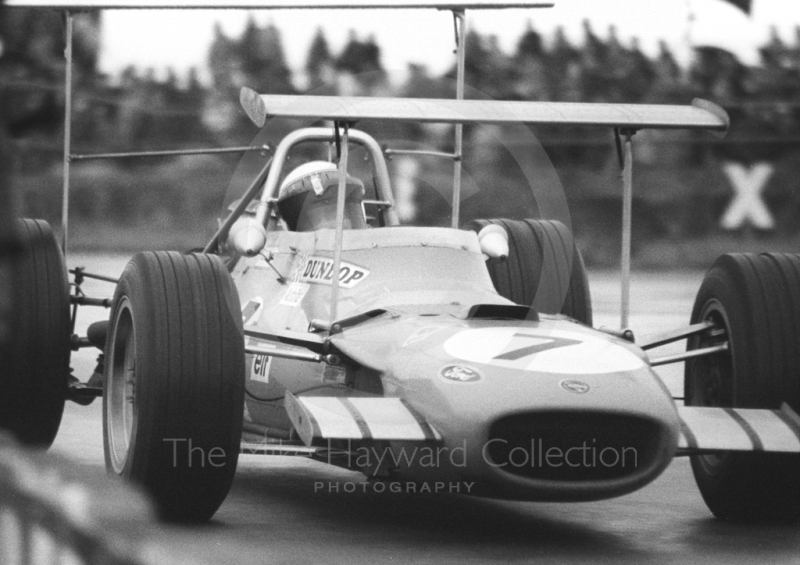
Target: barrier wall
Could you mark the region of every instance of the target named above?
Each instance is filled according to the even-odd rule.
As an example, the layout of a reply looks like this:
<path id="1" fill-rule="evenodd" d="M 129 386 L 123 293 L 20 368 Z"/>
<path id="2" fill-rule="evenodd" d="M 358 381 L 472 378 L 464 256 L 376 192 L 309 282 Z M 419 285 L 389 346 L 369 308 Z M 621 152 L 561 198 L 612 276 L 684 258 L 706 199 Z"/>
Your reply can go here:
<path id="1" fill-rule="evenodd" d="M 82 468 L 52 454 L 24 449 L 0 431 L 0 565 L 153 565 L 181 561 L 171 557 L 169 549 L 147 542 L 148 533 L 156 524 L 154 511 L 144 496 L 130 486 L 105 475 L 102 470 Z"/>

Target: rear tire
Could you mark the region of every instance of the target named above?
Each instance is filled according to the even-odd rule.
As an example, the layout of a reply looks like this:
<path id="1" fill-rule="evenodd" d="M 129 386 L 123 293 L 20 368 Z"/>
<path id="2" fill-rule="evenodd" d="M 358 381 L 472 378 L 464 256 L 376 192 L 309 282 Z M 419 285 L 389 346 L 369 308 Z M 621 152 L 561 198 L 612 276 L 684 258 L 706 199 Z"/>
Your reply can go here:
<path id="1" fill-rule="evenodd" d="M 705 347 L 727 340 L 729 344 L 728 352 L 687 362 L 685 372 L 685 401 L 687 405 L 747 408 L 778 409 L 784 401 L 796 412 L 800 411 L 800 255 L 784 254 L 731 254 L 720 256 L 706 275 L 696 298 L 691 323 L 709 320 L 725 331 L 723 335 L 696 337 L 689 340 L 688 350 Z M 717 454 L 691 456 L 691 463 L 697 484 L 707 505 L 714 515 L 724 520 L 774 520 L 800 517 L 800 454 L 721 452 Z"/>
<path id="2" fill-rule="evenodd" d="M 474 220 L 468 227 L 479 230 L 489 224 L 501 225 L 509 236 L 509 255 L 507 261 L 500 263 L 487 263 L 492 282 L 500 295 L 518 304 L 531 306 L 541 313 L 552 314 L 563 314 L 590 326 L 592 322 L 591 300 L 587 275 L 582 257 L 575 244 L 572 234 L 563 223 L 552 220 L 517 220 L 497 219 L 493 220 Z"/>
<path id="3" fill-rule="evenodd" d="M 58 432 L 64 408 L 68 382 L 71 345 L 70 335 L 69 288 L 67 271 L 62 253 L 49 224 L 45 220 L 18 220 L 17 226 L 22 252 L 13 270 L 12 286 L 15 290 L 13 302 L 11 348 L 6 354 L 0 384 L 3 390 L 0 400 L 0 427 L 10 430 L 22 444 L 46 448 L 52 444 Z"/>
<path id="4" fill-rule="evenodd" d="M 103 421 L 106 465 L 109 471 L 143 486 L 154 498 L 162 518 L 169 521 L 200 522 L 210 519 L 225 499 L 234 478 L 240 447 L 244 400 L 244 342 L 238 294 L 227 271 L 216 256 L 199 254 L 185 255 L 172 252 L 149 252 L 136 254 L 125 269 L 116 290 L 105 354 Z"/>

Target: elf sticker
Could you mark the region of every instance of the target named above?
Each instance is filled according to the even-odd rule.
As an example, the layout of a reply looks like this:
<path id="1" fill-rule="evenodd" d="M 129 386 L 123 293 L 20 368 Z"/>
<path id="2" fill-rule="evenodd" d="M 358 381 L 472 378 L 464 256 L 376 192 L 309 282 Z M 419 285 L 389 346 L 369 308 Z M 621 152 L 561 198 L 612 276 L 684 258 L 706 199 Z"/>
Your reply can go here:
<path id="1" fill-rule="evenodd" d="M 272 359 L 272 356 L 260 355 L 255 355 L 253 361 L 250 374 L 250 379 L 254 381 L 265 383 L 269 383 L 269 371 Z"/>
<path id="2" fill-rule="evenodd" d="M 306 261 L 299 280 L 301 282 L 330 285 L 333 277 L 333 259 L 324 257 L 318 257 L 310 256 Z M 369 275 L 370 271 L 361 267 L 342 261 L 340 261 L 339 286 L 343 288 L 352 288 Z"/>

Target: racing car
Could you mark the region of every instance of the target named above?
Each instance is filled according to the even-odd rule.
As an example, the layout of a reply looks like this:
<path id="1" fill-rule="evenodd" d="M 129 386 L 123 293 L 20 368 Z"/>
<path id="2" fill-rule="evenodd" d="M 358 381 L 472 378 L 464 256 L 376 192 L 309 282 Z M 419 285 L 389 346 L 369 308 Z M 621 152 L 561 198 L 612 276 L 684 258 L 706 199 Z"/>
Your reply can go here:
<path id="1" fill-rule="evenodd" d="M 723 109 L 705 100 L 681 106 L 264 95 L 244 87 L 239 98 L 246 114 L 261 128 L 282 117 L 327 125 L 296 128 L 279 142 L 267 161 L 230 195 L 218 230 L 202 250 L 186 253 L 160 251 L 135 254 L 123 272 L 110 299 L 83 297 L 79 282 L 90 274 L 76 269 L 75 293 L 71 296 L 63 255 L 49 226 L 41 221 L 21 221 L 25 256 L 17 277 L 30 291 L 19 309 L 16 369 L 4 376 L 7 394 L 0 422 L 31 444 L 50 445 L 57 432 L 65 400 L 102 396 L 105 457 L 108 470 L 145 487 L 167 521 L 205 521 L 215 514 L 231 487 L 240 453 L 301 454 L 324 463 L 360 471 L 367 479 L 453 493 L 527 501 L 591 501 L 624 495 L 650 484 L 677 456 L 690 456 L 698 488 L 711 511 L 720 518 L 736 520 L 797 518 L 800 501 L 800 254 L 723 254 L 706 273 L 687 326 L 638 339 L 627 325 L 630 242 L 631 146 L 634 133 L 647 128 L 688 128 L 725 132 L 729 121 Z M 399 220 L 385 146 L 358 125 L 370 122 L 587 125 L 614 129 L 623 166 L 623 315 L 620 329 L 594 328 L 588 279 L 580 253 L 565 222 L 550 218 L 460 220 L 460 196 L 455 183 L 449 227 L 406 226 Z M 69 381 L 70 349 L 93 345 L 105 353 L 97 377 L 85 384 Z M 72 336 L 69 304 L 110 306 L 109 320 L 92 326 L 86 337 Z M 653 367 L 685 361 L 685 402 L 676 402 Z M 369 189 L 354 171 L 350 151 L 359 151 L 369 165 Z M 686 353 L 659 357 L 650 350 L 685 338 Z M 323 155 L 294 168 L 290 155 L 303 145 Z M 458 175 L 462 155 L 458 146 L 452 157 Z"/>

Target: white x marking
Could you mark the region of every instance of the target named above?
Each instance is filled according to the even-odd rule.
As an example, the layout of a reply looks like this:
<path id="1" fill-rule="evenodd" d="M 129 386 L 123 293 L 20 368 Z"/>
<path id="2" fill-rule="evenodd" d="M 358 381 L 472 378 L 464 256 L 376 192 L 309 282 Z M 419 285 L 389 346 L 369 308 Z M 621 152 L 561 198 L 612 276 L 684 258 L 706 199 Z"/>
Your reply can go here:
<path id="1" fill-rule="evenodd" d="M 774 169 L 773 165 L 761 162 L 754 165 L 749 169 L 739 163 L 726 163 L 723 168 L 731 182 L 735 193 L 733 199 L 722 217 L 721 226 L 725 229 L 731 230 L 740 228 L 749 222 L 752 226 L 764 230 L 772 230 L 775 226 L 774 220 L 765 203 L 761 198 L 761 194 Z"/>

